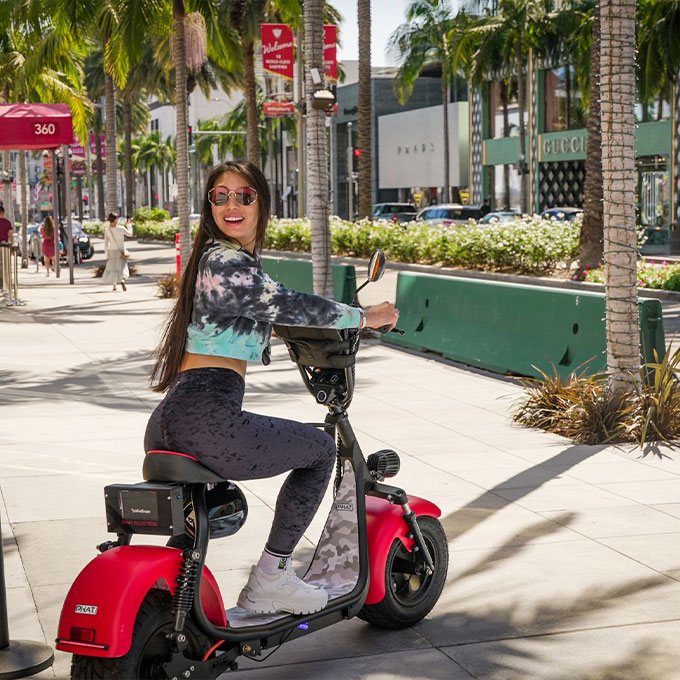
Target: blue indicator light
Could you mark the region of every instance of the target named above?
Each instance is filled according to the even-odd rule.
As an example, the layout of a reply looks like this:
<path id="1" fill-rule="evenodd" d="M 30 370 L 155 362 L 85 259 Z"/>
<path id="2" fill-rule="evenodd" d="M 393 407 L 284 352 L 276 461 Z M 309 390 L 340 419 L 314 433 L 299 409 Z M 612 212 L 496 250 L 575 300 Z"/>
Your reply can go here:
<path id="1" fill-rule="evenodd" d="M 309 628 L 309 624 L 305 622 L 302 623 L 297 626 L 297 627 L 302 630 L 308 630 Z"/>

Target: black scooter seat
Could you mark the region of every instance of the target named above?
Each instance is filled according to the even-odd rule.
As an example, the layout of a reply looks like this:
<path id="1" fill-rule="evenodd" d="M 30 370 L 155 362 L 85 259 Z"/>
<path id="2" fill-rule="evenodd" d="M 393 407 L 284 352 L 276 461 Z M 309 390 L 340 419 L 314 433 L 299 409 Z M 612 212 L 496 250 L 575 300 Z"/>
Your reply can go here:
<path id="1" fill-rule="evenodd" d="M 147 452 L 143 466 L 143 477 L 145 481 L 155 481 L 189 483 L 218 483 L 226 480 L 202 464 L 193 456 L 179 452 L 154 450 Z"/>

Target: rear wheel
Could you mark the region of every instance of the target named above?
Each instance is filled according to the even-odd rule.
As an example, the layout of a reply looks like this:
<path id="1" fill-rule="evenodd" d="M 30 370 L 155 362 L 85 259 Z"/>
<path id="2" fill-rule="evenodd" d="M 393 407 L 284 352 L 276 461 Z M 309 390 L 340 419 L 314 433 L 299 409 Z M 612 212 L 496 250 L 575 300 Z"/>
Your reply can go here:
<path id="1" fill-rule="evenodd" d="M 170 659 L 170 645 L 166 635 L 173 629 L 172 602 L 170 594 L 166 591 L 151 589 L 140 606 L 134 628 L 131 648 L 126 656 L 111 658 L 101 658 L 78 655 L 73 655 L 71 671 L 71 679 L 116 678 L 122 680 L 154 680 L 167 678 L 162 665 Z M 184 629 L 189 643 L 184 654 L 190 659 L 201 660 L 210 646 L 210 641 L 195 625 L 191 620 L 187 619 Z"/>
<path id="2" fill-rule="evenodd" d="M 446 536 L 440 522 L 433 517 L 424 516 L 416 518 L 426 546 L 434 564 L 433 574 L 427 574 L 422 553 L 418 551 L 409 552 L 399 539 L 395 539 L 388 554 L 385 571 L 385 597 L 378 603 L 366 605 L 359 612 L 358 617 L 381 628 L 397 629 L 409 627 L 423 619 L 432 609 L 440 597 L 446 578 L 448 566 L 448 546 Z"/>

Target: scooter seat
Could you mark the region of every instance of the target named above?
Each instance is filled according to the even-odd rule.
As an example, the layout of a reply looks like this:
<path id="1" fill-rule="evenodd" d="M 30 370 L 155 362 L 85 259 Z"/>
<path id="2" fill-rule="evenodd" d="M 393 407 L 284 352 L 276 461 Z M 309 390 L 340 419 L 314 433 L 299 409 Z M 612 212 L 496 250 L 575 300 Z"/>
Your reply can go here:
<path id="1" fill-rule="evenodd" d="M 147 452 L 143 465 L 143 478 L 147 481 L 179 482 L 184 483 L 218 483 L 226 480 L 202 464 L 193 456 L 179 452 L 154 450 Z"/>

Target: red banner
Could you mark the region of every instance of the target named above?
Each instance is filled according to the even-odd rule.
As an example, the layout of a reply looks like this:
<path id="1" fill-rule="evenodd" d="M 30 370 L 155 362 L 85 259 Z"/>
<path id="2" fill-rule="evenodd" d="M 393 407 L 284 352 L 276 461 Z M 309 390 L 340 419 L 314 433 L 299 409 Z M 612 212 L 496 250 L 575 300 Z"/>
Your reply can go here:
<path id="1" fill-rule="evenodd" d="M 265 117 L 271 118 L 276 117 L 283 117 L 295 114 L 296 109 L 294 101 L 265 101 L 263 105 L 263 110 Z"/>
<path id="2" fill-rule="evenodd" d="M 96 138 L 95 134 L 90 133 L 90 150 L 92 155 L 96 157 L 97 150 L 96 149 Z M 101 148 L 102 158 L 106 158 L 106 141 L 105 134 L 101 134 L 100 137 Z"/>
<path id="3" fill-rule="evenodd" d="M 294 41 L 292 28 L 284 24 L 261 24 L 262 56 L 263 68 L 266 72 L 292 80 L 294 75 Z"/>
<path id="4" fill-rule="evenodd" d="M 71 174 L 75 176 L 84 176 L 86 173 L 86 149 L 79 143 L 77 142 L 71 145 Z"/>
<path id="5" fill-rule="evenodd" d="M 338 78 L 337 51 L 337 25 L 324 25 L 323 38 L 324 76 L 331 81 L 336 82 Z"/>

